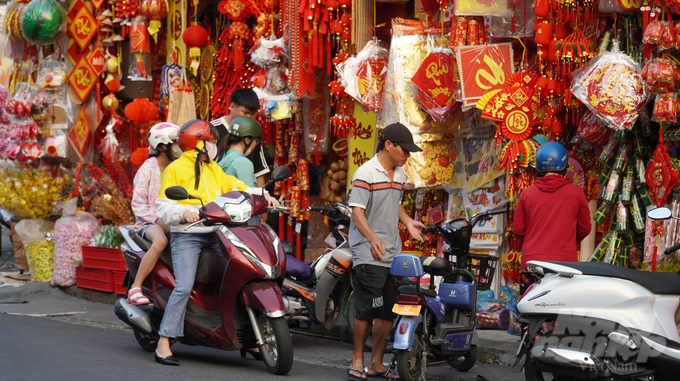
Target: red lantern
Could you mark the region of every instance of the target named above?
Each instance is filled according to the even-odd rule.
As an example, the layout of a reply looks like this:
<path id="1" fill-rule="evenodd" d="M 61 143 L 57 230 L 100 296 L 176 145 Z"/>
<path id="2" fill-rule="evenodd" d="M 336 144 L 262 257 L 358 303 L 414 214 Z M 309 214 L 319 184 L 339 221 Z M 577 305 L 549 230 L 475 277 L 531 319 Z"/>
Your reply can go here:
<path id="1" fill-rule="evenodd" d="M 534 12 L 536 17 L 545 18 L 549 17 L 550 7 L 550 0 L 535 0 L 534 3 Z"/>
<path id="2" fill-rule="evenodd" d="M 184 32 L 182 38 L 185 44 L 191 48 L 199 48 L 205 45 L 208 41 L 209 37 L 207 31 L 201 26 L 197 23 L 192 23 Z"/>
<path id="3" fill-rule="evenodd" d="M 342 39 L 348 41 L 351 39 L 351 34 L 349 29 L 345 30 L 344 30 L 342 34 Z"/>
<path id="4" fill-rule="evenodd" d="M 331 24 L 331 31 L 336 34 L 341 34 L 343 31 L 343 27 L 342 23 L 338 20 L 334 20 Z"/>
<path id="5" fill-rule="evenodd" d="M 140 4 L 139 13 L 143 16 L 151 20 L 162 20 L 167 16 L 168 12 L 168 7 L 167 0 L 142 0 Z"/>
<path id="6" fill-rule="evenodd" d="M 339 6 L 344 8 L 349 7 L 351 7 L 352 3 L 352 0 L 339 0 L 338 3 Z"/>
<path id="7" fill-rule="evenodd" d="M 552 35 L 552 25 L 547 22 L 541 22 L 538 27 L 538 30 L 536 31 L 535 40 L 536 44 L 542 45 L 546 45 L 550 42 Z"/>
<path id="8" fill-rule="evenodd" d="M 124 112 L 126 117 L 135 123 L 138 124 L 146 123 L 150 121 L 159 117 L 159 110 L 157 106 L 149 101 L 147 98 L 136 98 L 130 103 L 125 107 Z"/>
<path id="9" fill-rule="evenodd" d="M 336 7 L 337 9 L 338 4 L 337 0 L 326 0 L 325 5 L 329 10 L 334 10 Z"/>
<path id="10" fill-rule="evenodd" d="M 347 27 L 347 26 L 351 25 L 351 19 L 349 15 L 345 14 L 343 14 L 340 19 L 340 21 L 343 25 L 343 26 Z"/>

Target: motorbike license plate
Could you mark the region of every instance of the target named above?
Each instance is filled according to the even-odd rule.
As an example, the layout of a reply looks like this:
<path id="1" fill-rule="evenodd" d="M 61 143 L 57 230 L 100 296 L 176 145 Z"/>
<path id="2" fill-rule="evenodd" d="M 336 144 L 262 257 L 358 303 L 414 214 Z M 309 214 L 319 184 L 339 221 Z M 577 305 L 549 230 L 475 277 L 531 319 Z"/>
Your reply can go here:
<path id="1" fill-rule="evenodd" d="M 409 305 L 395 304 L 393 307 L 392 312 L 393 312 L 399 315 L 412 316 L 416 316 L 420 313 L 421 307 L 420 305 Z"/>

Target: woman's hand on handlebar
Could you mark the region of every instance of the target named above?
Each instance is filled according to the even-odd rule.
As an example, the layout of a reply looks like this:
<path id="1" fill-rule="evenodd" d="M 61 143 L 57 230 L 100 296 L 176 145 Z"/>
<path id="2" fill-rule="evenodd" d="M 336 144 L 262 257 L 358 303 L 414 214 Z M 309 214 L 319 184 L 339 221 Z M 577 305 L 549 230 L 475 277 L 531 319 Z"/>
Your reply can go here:
<path id="1" fill-rule="evenodd" d="M 188 223 L 193 223 L 199 221 L 200 217 L 197 211 L 186 210 L 183 215 L 184 220 Z"/>
<path id="2" fill-rule="evenodd" d="M 268 207 L 275 209 L 279 209 L 282 207 L 281 206 L 278 200 L 275 198 L 269 195 L 265 195 L 265 200 L 267 201 Z"/>

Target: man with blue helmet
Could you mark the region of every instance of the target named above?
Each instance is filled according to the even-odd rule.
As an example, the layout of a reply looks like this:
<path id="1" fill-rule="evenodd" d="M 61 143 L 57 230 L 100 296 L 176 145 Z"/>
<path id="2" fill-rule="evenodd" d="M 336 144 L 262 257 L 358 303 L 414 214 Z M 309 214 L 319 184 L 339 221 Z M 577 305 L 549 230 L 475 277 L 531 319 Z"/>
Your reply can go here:
<path id="1" fill-rule="evenodd" d="M 522 241 L 522 253 L 520 287 L 521 293 L 536 280 L 535 275 L 526 270 L 526 262 L 531 260 L 552 261 L 578 261 L 577 246 L 591 231 L 591 219 L 584 191 L 565 177 L 569 158 L 567 151 L 559 142 L 548 142 L 541 146 L 536 155 L 536 169 L 539 175 L 534 183 L 520 194 L 513 217 L 513 231 Z"/>

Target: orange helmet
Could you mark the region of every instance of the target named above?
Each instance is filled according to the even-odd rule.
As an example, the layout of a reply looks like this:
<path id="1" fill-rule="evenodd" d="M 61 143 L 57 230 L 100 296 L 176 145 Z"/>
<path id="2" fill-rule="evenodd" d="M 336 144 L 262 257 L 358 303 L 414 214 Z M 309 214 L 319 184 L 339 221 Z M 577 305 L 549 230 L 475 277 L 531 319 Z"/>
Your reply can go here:
<path id="1" fill-rule="evenodd" d="M 195 119 L 183 124 L 179 131 L 177 143 L 184 152 L 195 149 L 199 141 L 204 140 L 216 140 L 210 133 L 211 125 L 207 122 L 199 119 Z"/>

